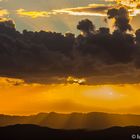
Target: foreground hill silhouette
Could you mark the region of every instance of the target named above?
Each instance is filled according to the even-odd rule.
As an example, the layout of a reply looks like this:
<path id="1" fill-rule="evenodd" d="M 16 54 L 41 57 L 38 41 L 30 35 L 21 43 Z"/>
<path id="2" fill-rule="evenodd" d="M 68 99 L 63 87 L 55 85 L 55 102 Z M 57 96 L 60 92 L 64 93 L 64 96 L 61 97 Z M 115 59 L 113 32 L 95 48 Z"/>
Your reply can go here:
<path id="1" fill-rule="evenodd" d="M 104 130 L 95 131 L 79 130 L 62 130 L 50 129 L 46 127 L 41 127 L 33 125 L 16 125 L 14 126 L 1 127 L 0 130 L 0 139 L 3 140 L 44 140 L 42 139 L 51 140 L 58 140 L 56 139 L 65 140 L 130 140 L 133 134 L 139 134 L 140 130 L 140 127 L 115 127 Z"/>
<path id="2" fill-rule="evenodd" d="M 31 124 L 35 125 L 44 126 L 55 129 L 80 129 L 97 130 L 109 128 L 115 126 L 140 126 L 140 115 L 125 115 L 113 114 L 99 113 L 95 112 L 91 113 L 81 113 L 63 114 L 55 113 L 51 112 L 53 113 L 41 113 L 36 115 L 28 116 L 16 116 L 0 115 L 0 126 L 14 125 L 17 124 Z"/>

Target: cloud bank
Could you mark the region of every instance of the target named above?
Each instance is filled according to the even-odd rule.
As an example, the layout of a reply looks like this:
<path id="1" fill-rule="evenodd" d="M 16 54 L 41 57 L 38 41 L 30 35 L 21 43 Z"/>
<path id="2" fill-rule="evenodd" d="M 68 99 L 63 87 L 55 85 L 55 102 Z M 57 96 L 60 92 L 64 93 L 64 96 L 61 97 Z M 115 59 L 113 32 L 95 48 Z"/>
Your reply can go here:
<path id="1" fill-rule="evenodd" d="M 52 32 L 44 32 L 46 31 L 35 32 L 24 30 L 22 34 L 16 30 L 14 22 L 12 20 L 0 22 L 0 76 L 6 76 L 10 77 L 21 78 L 29 82 L 56 83 L 64 83 L 93 84 L 120 83 L 118 84 L 127 83 L 140 83 L 140 69 L 140 29 L 136 31 L 135 35 L 128 33 L 129 29 L 125 25 L 129 25 L 128 14 L 127 10 L 124 7 L 119 9 L 114 9 L 108 10 L 108 18 L 114 18 L 116 27 L 113 33 L 110 33 L 109 28 L 102 27 L 96 30 L 94 23 L 87 19 L 80 21 L 77 26 L 78 31 L 79 29 L 83 33 L 75 37 L 75 35 L 71 33 L 67 33 L 64 35 L 60 33 Z M 123 17 L 121 13 L 119 16 L 120 11 L 124 12 Z M 112 11 L 115 11 L 115 14 L 112 16 Z M 125 26 L 125 30 L 123 27 Z"/>

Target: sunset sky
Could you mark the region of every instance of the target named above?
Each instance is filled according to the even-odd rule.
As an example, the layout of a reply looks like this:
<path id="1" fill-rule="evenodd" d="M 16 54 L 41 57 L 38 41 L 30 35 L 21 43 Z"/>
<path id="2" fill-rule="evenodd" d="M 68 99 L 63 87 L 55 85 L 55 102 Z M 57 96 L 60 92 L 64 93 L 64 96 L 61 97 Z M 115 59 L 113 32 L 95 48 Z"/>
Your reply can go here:
<path id="1" fill-rule="evenodd" d="M 1 17 L 10 18 L 16 23 L 16 25 L 17 29 L 21 31 L 24 29 L 32 30 L 36 31 L 43 30 L 50 31 L 63 32 L 64 33 L 69 31 L 70 32 L 77 33 L 76 26 L 79 20 L 86 18 L 91 19 L 97 27 L 97 28 L 101 26 L 108 26 L 108 24 L 104 22 L 104 20 L 106 16 L 107 9 L 111 7 L 119 5 L 118 4 L 118 2 L 111 0 L 106 1 L 104 0 L 59 0 L 59 2 L 56 0 L 23 0 L 25 1 L 17 0 L 1 0 L 0 3 L 0 9 L 1 7 L 0 15 Z M 137 16 L 133 18 L 131 22 L 132 22 L 134 29 L 138 28 L 139 19 L 139 15 L 137 15 Z M 127 0 L 124 0 L 123 4 L 127 4 L 124 2 Z"/>
<path id="2" fill-rule="evenodd" d="M 42 46 L 37 48 L 32 53 L 30 48 L 26 50 L 26 44 L 25 46 L 25 50 L 20 51 L 23 56 L 18 53 L 17 45 L 11 52 L 13 53 L 7 58 L 14 58 L 6 61 L 0 61 L 6 72 L 0 71 L 0 114 L 24 115 L 35 114 L 41 112 L 59 112 L 63 113 L 80 112 L 102 112 L 128 114 L 140 114 L 140 69 L 135 66 L 135 60 L 140 57 L 138 56 L 131 61 L 125 62 L 117 62 L 114 64 L 107 64 L 98 60 L 98 56 L 80 55 L 76 52 L 74 52 L 74 61 L 65 54 L 51 51 L 47 49 L 41 44 Z M 33 31 L 38 31 L 42 30 L 59 32 L 64 33 L 69 32 L 74 33 L 77 35 L 81 33 L 76 28 L 79 21 L 86 18 L 90 19 L 95 24 L 97 28 L 102 27 L 106 27 L 113 28 L 112 19 L 105 23 L 108 9 L 121 6 L 126 6 L 129 12 L 130 22 L 133 27 L 132 35 L 136 29 L 140 28 L 140 10 L 136 2 L 130 4 L 125 0 L 121 2 L 114 0 L 22 0 L 0 0 L 0 22 L 1 22 L 11 19 L 16 26 L 16 30 L 21 31 L 25 29 Z M 32 73 L 28 73 L 28 68 L 33 67 L 33 72 L 37 64 L 39 73 L 36 74 Z M 37 62 L 34 61 L 34 56 L 41 47 L 43 49 L 39 52 L 41 56 Z M 3 65 L 3 62 L 10 64 L 12 68 L 17 66 L 16 71 L 11 71 L 7 65 Z M 20 73 L 18 68 L 22 68 L 22 63 L 26 73 Z M 0 57 L 4 59 L 8 57 L 3 53 Z M 8 52 L 11 48 L 7 45 L 5 50 Z M 112 55 L 105 60 L 112 60 Z M 106 52 L 101 58 L 106 58 Z M 15 61 L 14 65 L 8 63 Z M 24 43 L 19 41 L 19 43 L 24 46 Z M 31 54 L 31 59 L 27 56 Z M 45 67 L 44 63 L 49 65 Z M 130 49 L 128 53 L 131 53 Z M 42 57 L 44 61 L 42 63 Z M 80 73 L 77 73 L 78 69 Z M 17 54 L 15 57 L 14 53 Z"/>
<path id="3" fill-rule="evenodd" d="M 140 104 L 139 100 L 140 96 L 139 92 L 140 88 L 140 84 L 135 84 L 101 85 L 90 85 L 68 84 L 53 84 L 49 85 L 41 84 L 34 84 L 36 83 L 28 84 L 23 82 L 25 81 L 17 79 L 0 78 L 0 113 L 4 114 L 25 115 L 35 114 L 41 112 L 57 112 L 61 113 L 82 112 L 105 112 L 109 113 L 132 114 L 140 114 Z"/>

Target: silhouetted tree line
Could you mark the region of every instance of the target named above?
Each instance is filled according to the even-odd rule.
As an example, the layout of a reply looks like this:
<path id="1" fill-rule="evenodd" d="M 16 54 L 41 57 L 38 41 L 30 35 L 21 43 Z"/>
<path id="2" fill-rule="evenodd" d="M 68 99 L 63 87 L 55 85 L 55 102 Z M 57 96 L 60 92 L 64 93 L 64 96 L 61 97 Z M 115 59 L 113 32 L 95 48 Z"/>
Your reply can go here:
<path id="1" fill-rule="evenodd" d="M 1 75 L 24 73 L 46 72 L 49 75 L 68 76 L 66 75 L 85 76 L 89 76 L 93 74 L 97 75 L 102 73 L 98 66 L 100 65 L 111 66 L 109 65 L 119 64 L 117 65 L 124 64 L 133 63 L 135 68 L 140 68 L 140 28 L 133 34 L 129 32 L 133 30 L 129 22 L 129 16 L 128 12 L 125 8 L 121 7 L 120 9 L 110 9 L 107 14 L 109 19 L 114 18 L 115 20 L 115 30 L 111 34 L 109 28 L 103 27 L 96 29 L 94 24 L 90 20 L 86 19 L 79 22 L 76 28 L 83 33 L 76 37 L 74 34 L 70 33 L 63 34 L 54 32 L 47 32 L 43 31 L 37 32 L 29 31 L 25 30 L 21 33 L 16 30 L 13 22 L 9 21 L 1 22 L 0 25 L 0 71 Z M 118 73 L 118 71 L 111 71 L 114 73 Z"/>

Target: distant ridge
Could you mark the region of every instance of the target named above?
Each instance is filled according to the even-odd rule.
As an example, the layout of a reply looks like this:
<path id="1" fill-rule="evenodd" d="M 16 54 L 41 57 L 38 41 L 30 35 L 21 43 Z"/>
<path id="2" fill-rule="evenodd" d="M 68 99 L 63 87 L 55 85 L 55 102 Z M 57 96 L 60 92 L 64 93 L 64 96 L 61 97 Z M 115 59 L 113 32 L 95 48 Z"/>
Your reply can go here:
<path id="1" fill-rule="evenodd" d="M 140 134 L 140 127 L 131 127 L 133 126 L 127 127 L 113 127 L 108 129 L 95 131 L 79 130 L 61 130 L 51 129 L 46 127 L 42 127 L 34 125 L 13 125 L 15 126 L 0 127 L 0 139 L 3 140 L 131 140 L 132 138 L 132 136 L 136 137 L 136 134 Z"/>
<path id="2" fill-rule="evenodd" d="M 79 113 L 65 114 L 61 114 L 52 112 L 50 113 L 40 113 L 36 115 L 26 116 L 20 116 L 0 115 L 0 126 L 14 125 L 17 124 L 31 124 L 35 125 L 44 126 L 55 129 L 82 129 L 97 130 L 109 128 L 115 126 L 140 126 L 140 115 L 133 115 L 125 114 L 127 115 L 114 114 L 110 114 L 97 112 L 87 113 Z"/>

